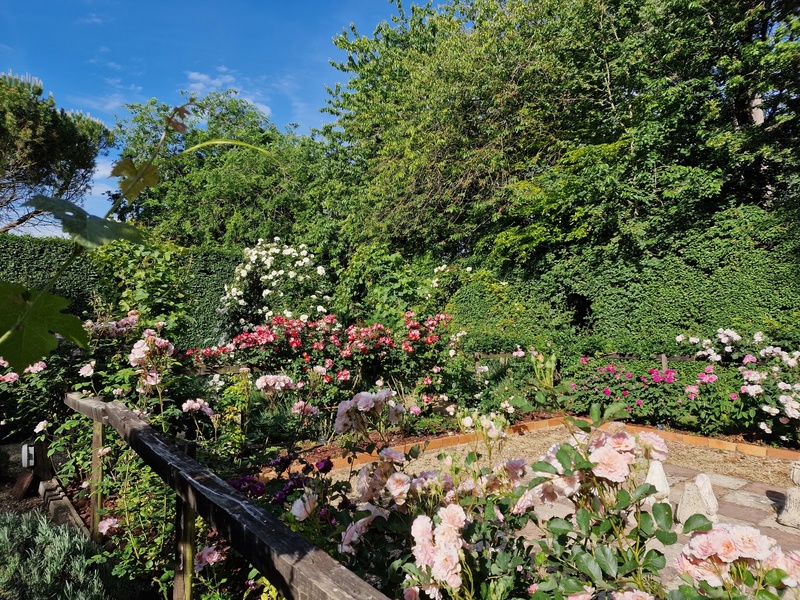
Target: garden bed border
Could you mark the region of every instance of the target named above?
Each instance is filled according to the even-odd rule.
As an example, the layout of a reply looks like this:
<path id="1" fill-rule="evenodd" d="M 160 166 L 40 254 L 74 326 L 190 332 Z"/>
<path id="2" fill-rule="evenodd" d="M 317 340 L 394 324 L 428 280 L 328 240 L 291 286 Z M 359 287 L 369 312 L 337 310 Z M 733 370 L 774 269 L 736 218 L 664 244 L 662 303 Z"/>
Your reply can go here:
<path id="1" fill-rule="evenodd" d="M 680 442 L 689 445 L 735 452 L 756 457 L 765 457 L 791 461 L 800 461 L 800 451 L 723 440 L 696 435 L 671 431 L 620 421 L 625 427 L 626 431 L 633 433 L 647 432 L 656 434 L 666 441 Z M 393 449 L 407 453 L 415 446 L 424 447 L 424 451 L 443 449 L 476 442 L 478 438 L 477 433 L 454 434 L 435 438 L 427 442 L 415 442 L 394 446 Z M 564 425 L 567 417 L 555 417 L 546 419 L 513 424 L 506 429 L 506 435 L 522 435 L 531 431 L 553 428 Z M 373 462 L 378 458 L 377 452 L 359 454 L 355 457 L 333 458 L 334 469 L 340 469 L 359 466 Z M 600 429 L 608 428 L 612 423 L 605 423 Z"/>

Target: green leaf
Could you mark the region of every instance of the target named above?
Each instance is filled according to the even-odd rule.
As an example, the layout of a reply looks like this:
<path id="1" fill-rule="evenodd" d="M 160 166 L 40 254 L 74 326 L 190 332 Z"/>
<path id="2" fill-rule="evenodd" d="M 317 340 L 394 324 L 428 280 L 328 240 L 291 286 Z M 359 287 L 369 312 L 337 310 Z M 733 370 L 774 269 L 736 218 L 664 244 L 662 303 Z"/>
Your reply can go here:
<path id="1" fill-rule="evenodd" d="M 673 524 L 673 518 L 671 506 L 667 503 L 660 502 L 653 505 L 652 512 L 654 518 L 659 528 L 665 531 L 671 531 Z"/>
<path id="2" fill-rule="evenodd" d="M 585 551 L 578 554 L 574 557 L 574 562 L 579 571 L 590 577 L 594 583 L 602 580 L 602 572 L 597 560 Z"/>
<path id="3" fill-rule="evenodd" d="M 639 524 L 638 528 L 640 532 L 647 536 L 652 536 L 655 530 L 655 525 L 654 520 L 651 514 L 646 512 L 642 512 L 639 517 Z"/>
<path id="4" fill-rule="evenodd" d="M 20 371 L 44 357 L 57 347 L 58 341 L 54 334 L 58 334 L 82 347 L 86 347 L 88 338 L 80 320 L 75 316 L 61 313 L 69 304 L 68 300 L 48 293 L 32 291 L 19 284 L 0 282 L 0 353 L 15 371 Z"/>
<path id="5" fill-rule="evenodd" d="M 627 409 L 628 404 L 624 403 L 617 402 L 612 404 L 607 407 L 603 414 L 603 421 L 610 421 L 616 419 L 620 419 L 625 418 L 629 416 Z"/>
<path id="6" fill-rule="evenodd" d="M 601 545 L 595 549 L 595 557 L 599 565 L 603 571 L 613 578 L 617 577 L 618 565 L 617 556 L 613 550 L 610 547 Z"/>
<path id="7" fill-rule="evenodd" d="M 765 582 L 770 586 L 777 588 L 783 584 L 783 579 L 787 577 L 787 573 L 782 570 L 777 568 L 773 568 L 766 572 L 764 577 Z"/>
<path id="8" fill-rule="evenodd" d="M 631 504 L 631 497 L 629 493 L 624 489 L 620 489 L 617 493 L 617 502 L 614 507 L 615 510 L 624 510 L 628 508 Z"/>
<path id="9" fill-rule="evenodd" d="M 573 531 L 572 524 L 564 519 L 560 518 L 552 518 L 547 523 L 547 530 L 558 535 L 559 534 L 568 533 Z"/>
<path id="10" fill-rule="evenodd" d="M 766 589 L 761 589 L 757 590 L 754 596 L 755 600 L 779 600 L 780 597 Z"/>
<path id="11" fill-rule="evenodd" d="M 654 572 L 662 570 L 666 565 L 666 558 L 659 550 L 651 549 L 646 554 L 643 561 L 642 566 L 650 569 Z"/>
<path id="12" fill-rule="evenodd" d="M 65 200 L 38 195 L 24 204 L 39 210 L 49 212 L 60 221 L 64 231 L 68 233 L 75 242 L 86 248 L 95 248 L 116 240 L 124 239 L 137 244 L 144 244 L 143 234 L 136 228 L 127 224 L 105 219 L 91 215 L 81 208 Z"/>
<path id="13" fill-rule="evenodd" d="M 713 524 L 709 519 L 703 515 L 699 514 L 694 514 L 687 519 L 683 527 L 683 534 L 687 534 L 696 531 L 704 532 L 712 530 Z"/>
<path id="14" fill-rule="evenodd" d="M 678 539 L 677 533 L 660 529 L 655 532 L 655 536 L 663 545 L 667 546 L 672 545 L 676 543 Z"/>
<path id="15" fill-rule="evenodd" d="M 416 444 L 410 448 L 408 454 L 410 458 L 415 459 L 420 455 L 421 449 L 419 444 Z"/>
<path id="16" fill-rule="evenodd" d="M 580 531 L 584 536 L 588 536 L 590 527 L 590 523 L 591 517 L 589 512 L 584 508 L 579 508 L 576 513 L 576 520 L 578 527 Z"/>
<path id="17" fill-rule="evenodd" d="M 648 483 L 644 483 L 636 488 L 631 498 L 631 502 L 635 503 L 650 495 L 655 493 L 657 490 L 653 485 Z"/>
<path id="18" fill-rule="evenodd" d="M 596 427 L 600 425 L 601 413 L 601 409 L 600 404 L 595 403 L 591 405 L 590 410 L 590 417 L 593 424 Z"/>
<path id="19" fill-rule="evenodd" d="M 121 177 L 119 184 L 120 192 L 129 200 L 134 200 L 145 188 L 152 187 L 158 184 L 160 179 L 157 168 L 151 163 L 146 163 L 142 168 L 137 168 L 133 160 L 129 157 L 124 157 L 114 165 L 110 175 Z"/>
<path id="20" fill-rule="evenodd" d="M 559 473 L 558 472 L 555 466 L 547 462 L 542 461 L 538 461 L 534 463 L 530 467 L 533 472 L 555 474 Z"/>

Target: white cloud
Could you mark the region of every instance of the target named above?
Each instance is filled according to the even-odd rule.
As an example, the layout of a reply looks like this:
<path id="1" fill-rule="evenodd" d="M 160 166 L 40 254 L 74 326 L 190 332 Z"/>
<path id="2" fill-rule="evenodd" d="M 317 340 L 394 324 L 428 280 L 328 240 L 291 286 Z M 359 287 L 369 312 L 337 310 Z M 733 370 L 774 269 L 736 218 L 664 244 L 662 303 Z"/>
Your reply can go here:
<path id="1" fill-rule="evenodd" d="M 106 157 L 97 158 L 95 171 L 93 176 L 94 184 L 94 190 L 98 189 L 97 185 L 103 185 L 96 183 L 100 180 L 111 178 L 111 171 L 116 160 Z M 99 192 L 94 193 L 102 193 L 107 190 L 104 189 Z"/>
<path id="2" fill-rule="evenodd" d="M 219 88 L 228 88 L 235 87 L 236 79 L 233 75 L 222 74 L 214 76 L 204 73 L 189 71 L 187 73 L 189 90 L 204 94 Z"/>
<path id="3" fill-rule="evenodd" d="M 104 24 L 105 20 L 103 17 L 95 13 L 89 13 L 81 18 L 77 21 L 81 24 L 88 25 L 100 25 Z"/>

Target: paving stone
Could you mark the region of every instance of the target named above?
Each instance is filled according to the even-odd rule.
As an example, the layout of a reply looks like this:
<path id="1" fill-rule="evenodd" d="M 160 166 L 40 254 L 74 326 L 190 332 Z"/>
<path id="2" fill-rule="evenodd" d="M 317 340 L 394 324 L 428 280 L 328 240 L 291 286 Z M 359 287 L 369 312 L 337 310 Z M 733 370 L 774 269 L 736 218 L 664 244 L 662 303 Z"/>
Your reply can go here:
<path id="1" fill-rule="evenodd" d="M 772 515 L 777 514 L 778 506 L 778 502 L 765 495 L 757 494 L 736 490 L 721 496 L 721 499 L 740 506 L 763 510 Z M 781 501 L 780 505 L 784 504 Z"/>
<path id="2" fill-rule="evenodd" d="M 713 486 L 736 490 L 745 486 L 749 483 L 747 480 L 735 477 L 712 473 L 707 473 L 708 476 Z"/>
<path id="3" fill-rule="evenodd" d="M 792 464 L 790 473 L 791 479 L 796 485 L 800 485 L 800 461 L 794 461 Z"/>

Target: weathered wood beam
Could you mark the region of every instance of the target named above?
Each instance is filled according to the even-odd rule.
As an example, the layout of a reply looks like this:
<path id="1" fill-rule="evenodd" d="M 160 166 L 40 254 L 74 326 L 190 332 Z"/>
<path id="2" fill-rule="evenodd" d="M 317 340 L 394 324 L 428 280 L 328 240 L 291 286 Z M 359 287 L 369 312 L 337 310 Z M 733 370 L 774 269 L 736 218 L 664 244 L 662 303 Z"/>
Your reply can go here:
<path id="1" fill-rule="evenodd" d="M 386 596 L 373 588 L 327 554 L 291 530 L 277 519 L 162 437 L 144 421 L 121 404 L 81 398 L 75 393 L 66 395 L 65 403 L 78 412 L 111 425 L 141 458 L 193 509 L 222 535 L 289 600 L 389 600 Z"/>

